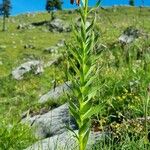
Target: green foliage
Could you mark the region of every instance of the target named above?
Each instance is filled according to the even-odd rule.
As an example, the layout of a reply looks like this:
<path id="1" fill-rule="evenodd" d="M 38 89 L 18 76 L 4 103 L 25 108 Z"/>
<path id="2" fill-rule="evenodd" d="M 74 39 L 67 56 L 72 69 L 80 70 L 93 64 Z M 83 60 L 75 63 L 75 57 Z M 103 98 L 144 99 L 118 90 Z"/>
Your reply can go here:
<path id="1" fill-rule="evenodd" d="M 55 9 L 60 10 L 62 9 L 62 1 L 60 0 L 47 0 L 46 5 L 46 7 L 45 7 L 48 12 L 55 10 Z"/>
<path id="2" fill-rule="evenodd" d="M 135 1 L 133 0 L 129 0 L 129 5 L 134 6 L 135 6 Z"/>
<path id="3" fill-rule="evenodd" d="M 100 115 L 99 113 L 101 123 L 104 119 L 105 121 L 104 125 L 109 125 L 105 123 L 111 122 L 110 118 L 112 114 L 122 118 L 122 113 L 125 117 L 125 119 L 132 119 L 144 116 L 144 108 L 147 99 L 147 95 L 145 92 L 150 80 L 150 75 L 149 73 L 150 69 L 149 48 L 150 42 L 149 37 L 145 38 L 150 31 L 149 20 L 149 8 L 123 7 L 115 7 L 111 8 L 101 9 L 96 10 L 98 17 L 96 20 L 97 31 L 102 35 L 97 44 L 103 44 L 105 47 L 100 48 L 101 52 L 101 56 L 97 55 L 100 59 L 96 65 L 100 68 L 99 73 L 99 77 L 93 82 L 92 89 L 96 84 L 99 88 L 99 90 L 94 98 L 93 97 L 91 103 L 103 105 Z M 19 65 L 30 59 L 43 60 L 45 64 L 55 56 L 47 53 L 42 53 L 44 48 L 57 44 L 57 42 L 65 37 L 67 42 L 69 38 L 74 46 L 77 44 L 75 39 L 70 38 L 73 33 L 54 33 L 46 31 L 47 27 L 45 25 L 36 27 L 30 30 L 16 30 L 17 25 L 22 23 L 29 24 L 45 21 L 49 19 L 49 13 L 37 13 L 32 16 L 24 14 L 25 15 L 11 16 L 8 23 L 9 30 L 5 32 L 0 32 L 0 44 L 0 114 L 1 122 L 3 122 L 5 114 L 11 114 L 7 119 L 7 123 L 3 123 L 3 128 L 7 129 L 10 124 L 16 124 L 11 122 L 14 119 L 20 119 L 20 114 L 26 110 L 30 109 L 37 114 L 45 106 L 47 110 L 50 106 L 53 108 L 59 106 L 62 102 L 58 104 L 51 102 L 43 106 L 36 105 L 40 96 L 50 90 L 53 86 L 52 82 L 55 78 L 58 82 L 57 85 L 63 83 L 64 76 L 63 72 L 65 67 L 64 62 L 58 64 L 45 69 L 43 74 L 36 76 L 31 73 L 27 73 L 22 81 L 16 81 L 10 77 L 11 71 Z M 129 63 L 125 63 L 125 56 L 121 47 L 117 40 L 120 35 L 128 26 L 133 26 L 137 29 L 142 29 L 144 36 L 141 37 L 125 47 L 129 53 L 130 59 Z M 126 138 L 117 144 L 109 143 L 97 145 L 95 149 L 99 150 L 126 149 L 137 150 L 138 148 L 141 150 L 145 150 L 145 146 L 141 135 L 139 140 L 135 139 Z M 78 18 L 77 11 L 63 10 L 65 11 L 57 11 L 56 14 L 59 18 L 69 22 L 73 18 Z M 24 45 L 28 43 L 34 43 L 36 49 L 24 49 Z M 23 140 L 23 135 L 20 141 L 16 139 L 16 143 L 23 142 L 26 147 L 32 143 L 32 142 L 28 144 L 28 140 Z M 89 23 L 94 17 L 94 13 L 90 13 L 88 19 Z M 118 98 L 123 98 L 127 95 L 126 99 L 119 101 Z M 17 134 L 11 134 L 16 136 L 20 134 L 18 131 Z M 3 19 L 0 19 L 0 23 L 2 24 Z M 148 116 L 150 115 L 150 111 L 147 111 Z M 21 125 L 19 122 L 17 129 Z M 110 102 L 114 105 L 113 106 L 109 104 Z M 72 20 L 76 23 L 76 19 Z M 61 49 L 65 51 L 65 47 Z M 138 59 L 136 56 L 138 51 Z M 95 70 L 91 73 L 95 74 Z M 131 83 L 133 87 L 129 87 Z M 27 131 L 24 127 L 23 131 Z M 10 139 L 14 139 L 12 135 Z M 64 97 L 64 102 L 67 98 Z M 140 102 L 137 98 L 136 97 L 140 98 Z M 123 132 L 119 129 L 118 129 L 119 132 Z M 91 115 L 94 113 L 87 113 Z M 128 89 L 128 92 L 124 91 Z M 150 103 L 148 107 L 150 109 Z M 138 132 L 138 126 L 136 129 Z M 74 102 L 76 102 L 75 98 Z"/>
<path id="4" fill-rule="evenodd" d="M 92 22 L 88 27 L 87 24 L 87 18 L 91 10 L 88 10 L 88 0 L 82 1 L 82 6 L 79 10 L 80 15 L 81 19 L 81 24 L 79 28 L 78 28 L 76 24 L 73 28 L 74 38 L 76 42 L 76 43 L 75 47 L 73 42 L 67 47 L 68 53 L 68 60 L 69 64 L 68 69 L 70 66 L 73 70 L 73 72 L 70 71 L 69 70 L 67 74 L 68 78 L 72 83 L 72 87 L 73 95 L 69 101 L 69 109 L 72 115 L 75 119 L 78 125 L 79 129 L 77 137 L 79 141 L 79 149 L 81 150 L 85 150 L 89 136 L 91 123 L 91 116 L 95 113 L 97 113 L 94 111 L 99 111 L 99 109 L 93 108 L 92 99 L 96 94 L 97 90 L 97 89 L 93 88 L 93 83 L 96 77 L 95 68 L 95 64 L 96 60 L 93 56 L 93 50 L 98 38 L 95 34 L 94 32 L 94 28 L 96 19 L 95 16 Z"/>
<path id="5" fill-rule="evenodd" d="M 0 7 L 0 15 L 4 16 L 3 17 L 3 31 L 7 30 L 6 29 L 6 24 L 5 26 L 6 22 L 6 18 L 8 18 L 10 14 L 11 4 L 10 0 L 3 0 L 3 2 Z"/>
<path id="6" fill-rule="evenodd" d="M 51 11 L 51 19 L 52 21 L 55 17 L 54 12 L 54 10 L 62 10 L 62 6 L 63 2 L 60 0 L 47 0 L 45 9 L 48 11 L 49 14 Z"/>
<path id="7" fill-rule="evenodd" d="M 5 15 L 3 16 L 9 17 L 10 14 L 11 4 L 10 0 L 3 0 L 3 2 L 0 7 L 0 15 Z"/>
<path id="8" fill-rule="evenodd" d="M 24 149 L 34 142 L 35 142 L 36 139 L 34 137 L 30 128 L 28 127 L 30 126 L 24 125 L 20 122 L 13 121 L 13 123 L 9 123 L 6 119 L 3 118 L 3 121 L 1 117 L 1 119 L 2 121 L 0 123 L 0 150 L 19 150 Z"/>

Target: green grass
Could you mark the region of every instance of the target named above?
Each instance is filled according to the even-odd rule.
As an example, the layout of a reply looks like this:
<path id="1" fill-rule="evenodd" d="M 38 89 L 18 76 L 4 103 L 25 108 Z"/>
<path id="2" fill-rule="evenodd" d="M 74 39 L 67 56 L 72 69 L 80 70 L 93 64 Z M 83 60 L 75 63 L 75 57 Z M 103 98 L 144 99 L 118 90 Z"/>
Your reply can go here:
<path id="1" fill-rule="evenodd" d="M 18 145 L 18 149 L 22 149 L 28 146 L 35 140 L 34 135 L 30 136 L 30 128 L 18 124 L 21 118 L 22 113 L 30 108 L 37 110 L 41 108 L 37 103 L 39 96 L 49 91 L 53 86 L 51 81 L 56 80 L 58 86 L 65 78 L 64 69 L 65 71 L 65 59 L 58 65 L 53 65 L 52 67 L 46 68 L 42 75 L 38 76 L 28 73 L 22 81 L 15 81 L 10 74 L 13 69 L 25 61 L 29 57 L 45 61 L 46 62 L 54 58 L 50 54 L 44 53 L 43 49 L 47 47 L 53 46 L 60 40 L 65 38 L 67 41 L 71 41 L 72 33 L 59 33 L 43 32 L 46 28 L 45 26 L 37 27 L 30 30 L 17 30 L 17 26 L 21 23 L 25 23 L 29 24 L 35 22 L 39 22 L 51 19 L 49 13 L 36 13 L 35 16 L 22 15 L 10 17 L 7 21 L 8 30 L 5 32 L 0 31 L 0 60 L 3 64 L 0 67 L 0 116 L 1 120 L 0 124 L 0 128 L 2 128 L 0 135 L 0 143 L 7 140 L 7 146 L 5 149 L 16 149 L 11 147 L 11 143 Z M 100 87 L 97 95 L 93 101 L 103 106 L 103 110 L 98 117 L 101 121 L 103 117 L 107 122 L 103 125 L 112 123 L 109 119 L 112 114 L 116 116 L 121 113 L 126 119 L 131 119 L 144 116 L 144 101 L 147 96 L 147 92 L 146 90 L 150 80 L 150 76 L 149 72 L 150 68 L 150 62 L 148 50 L 150 50 L 150 38 L 147 39 L 143 36 L 124 48 L 129 51 L 130 56 L 130 62 L 126 64 L 124 54 L 120 44 L 117 42 L 118 38 L 125 28 L 129 26 L 133 26 L 140 30 L 145 34 L 150 34 L 150 8 L 118 7 L 111 8 L 97 11 L 97 20 L 95 29 L 99 31 L 100 35 L 99 43 L 106 45 L 107 47 L 101 54 L 97 62 L 100 70 L 98 79 L 95 83 Z M 75 22 L 78 17 L 77 12 L 70 14 L 66 11 L 58 11 L 56 16 L 70 22 Z M 138 62 L 136 59 L 136 53 L 139 51 L 143 51 L 143 56 Z M 31 44 L 35 45 L 36 49 L 24 49 L 24 44 Z M 17 132 L 16 136 L 22 138 L 17 138 L 9 143 L 9 138 L 13 139 L 14 135 Z M 9 124 L 18 130 L 9 129 Z M 138 141 L 134 141 L 132 145 L 136 145 Z M 0 28 L 2 25 L 2 20 L 0 20 Z M 30 142 L 26 140 L 26 138 L 31 139 Z M 137 149 L 135 148 L 123 148 L 126 149 Z M 124 96 L 128 95 L 131 94 L 131 95 L 124 98 Z M 47 105 L 56 105 L 52 103 Z M 64 47 L 61 52 L 65 51 Z M 148 115 L 150 115 L 150 111 L 148 111 Z M 129 143 L 127 147 L 131 147 Z M 93 14 L 88 18 L 93 17 Z M 21 143 L 25 143 L 22 146 Z"/>

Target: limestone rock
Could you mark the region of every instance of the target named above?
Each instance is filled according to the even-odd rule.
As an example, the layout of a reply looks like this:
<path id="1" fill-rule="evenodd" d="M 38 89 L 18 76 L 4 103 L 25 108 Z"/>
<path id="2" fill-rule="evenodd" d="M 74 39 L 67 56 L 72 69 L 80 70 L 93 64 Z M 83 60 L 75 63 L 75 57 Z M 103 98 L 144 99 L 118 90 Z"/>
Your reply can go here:
<path id="1" fill-rule="evenodd" d="M 69 111 L 68 104 L 65 104 L 61 106 L 50 111 L 46 113 L 41 115 L 37 115 L 32 117 L 29 116 L 23 119 L 22 122 L 25 123 L 29 123 L 30 125 L 35 127 L 36 129 L 35 133 L 36 137 L 40 138 L 44 138 L 52 136 L 58 134 L 60 134 L 66 131 L 66 125 L 70 124 L 70 125 L 72 129 L 76 129 L 76 126 L 74 121 L 70 116 Z"/>
<path id="2" fill-rule="evenodd" d="M 36 60 L 31 60 L 33 61 L 29 61 L 27 62 L 22 64 L 18 67 L 12 71 L 12 75 L 14 79 L 19 80 L 23 79 L 23 75 L 28 72 L 33 71 L 35 75 L 36 74 L 39 74 L 43 72 L 44 71 L 42 65 L 43 62 Z"/>
<path id="3" fill-rule="evenodd" d="M 75 137 L 74 137 L 72 132 L 67 131 L 63 133 L 62 134 L 53 136 L 54 137 L 47 138 L 43 140 L 37 142 L 31 146 L 24 150 L 36 150 L 40 149 L 45 150 L 61 150 L 59 149 L 64 150 L 78 150 L 77 138 L 76 140 Z M 87 146 L 87 150 L 91 150 L 91 147 L 94 147 L 94 143 L 95 144 L 101 140 L 102 138 L 103 140 L 103 134 L 102 134 L 98 132 L 91 132 L 89 138 Z M 77 130 L 74 132 L 77 133 Z"/>
<path id="4" fill-rule="evenodd" d="M 34 29 L 35 27 L 34 26 L 30 24 L 22 23 L 23 24 L 19 24 L 17 27 L 18 30 L 29 29 Z"/>
<path id="5" fill-rule="evenodd" d="M 45 48 L 44 51 L 44 52 L 53 53 L 58 53 L 58 47 L 54 46 L 50 46 L 52 47 Z"/>
<path id="6" fill-rule="evenodd" d="M 69 90 L 70 90 L 70 82 L 67 82 L 51 90 L 47 93 L 42 96 L 41 97 L 39 101 L 39 103 L 44 103 L 50 100 L 54 100 L 55 99 L 56 100 L 66 92 Z"/>
<path id="7" fill-rule="evenodd" d="M 139 30 L 132 27 L 128 27 L 119 38 L 119 41 L 122 43 L 128 44 L 131 43 L 140 36 L 140 31 Z"/>
<path id="8" fill-rule="evenodd" d="M 55 19 L 51 21 L 49 25 L 49 30 L 53 32 L 70 32 L 71 30 L 71 28 L 69 24 L 64 22 L 63 20 L 59 19 Z"/>

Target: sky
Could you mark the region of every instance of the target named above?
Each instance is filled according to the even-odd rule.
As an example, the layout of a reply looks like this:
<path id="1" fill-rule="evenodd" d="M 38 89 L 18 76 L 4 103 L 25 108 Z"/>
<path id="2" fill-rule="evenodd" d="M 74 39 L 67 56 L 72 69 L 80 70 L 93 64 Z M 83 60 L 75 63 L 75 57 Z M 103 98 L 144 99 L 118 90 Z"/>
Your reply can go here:
<path id="1" fill-rule="evenodd" d="M 11 0 L 12 6 L 11 14 L 13 15 L 17 15 L 18 14 L 30 12 L 45 11 L 45 6 L 46 0 Z M 127 5 L 129 0 L 102 0 L 102 6 L 106 6 L 119 5 Z M 63 9 L 69 9 L 77 7 L 75 6 L 70 4 L 70 0 L 63 0 L 64 4 L 63 5 Z M 142 5 L 142 1 L 144 1 L 144 5 L 146 6 L 150 6 L 150 0 L 135 0 L 135 2 L 137 6 Z M 95 0 L 89 0 L 90 5 L 92 6 L 97 1 Z M 0 4 L 2 1 L 3 0 L 0 0 Z"/>

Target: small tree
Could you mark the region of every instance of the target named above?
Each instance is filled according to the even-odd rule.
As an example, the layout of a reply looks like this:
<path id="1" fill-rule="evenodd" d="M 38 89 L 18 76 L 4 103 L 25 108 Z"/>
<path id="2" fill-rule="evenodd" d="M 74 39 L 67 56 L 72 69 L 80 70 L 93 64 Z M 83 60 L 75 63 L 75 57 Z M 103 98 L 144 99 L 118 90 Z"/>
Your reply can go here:
<path id="1" fill-rule="evenodd" d="M 135 6 L 135 1 L 133 0 L 129 0 L 129 5 L 131 6 Z"/>
<path id="2" fill-rule="evenodd" d="M 11 4 L 10 0 L 3 0 L 3 2 L 0 6 L 0 15 L 4 16 L 3 17 L 3 26 L 2 30 L 5 31 L 6 29 L 6 18 L 8 18 L 10 14 Z"/>
<path id="3" fill-rule="evenodd" d="M 60 0 L 47 0 L 46 5 L 46 7 L 45 7 L 49 14 L 51 11 L 51 19 L 52 21 L 55 17 L 54 14 L 54 10 L 62 10 L 62 6 L 63 2 Z"/>

